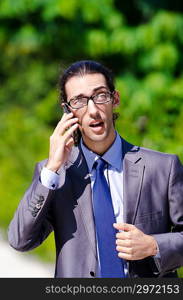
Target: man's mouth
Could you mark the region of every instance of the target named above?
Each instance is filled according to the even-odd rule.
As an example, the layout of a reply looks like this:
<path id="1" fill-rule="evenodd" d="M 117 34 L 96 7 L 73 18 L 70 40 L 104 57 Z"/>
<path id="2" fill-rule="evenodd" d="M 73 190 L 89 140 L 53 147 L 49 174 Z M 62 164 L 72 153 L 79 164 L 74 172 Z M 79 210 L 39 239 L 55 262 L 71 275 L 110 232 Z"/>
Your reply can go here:
<path id="1" fill-rule="evenodd" d="M 99 122 L 94 122 L 90 123 L 90 125 L 89 126 L 94 128 L 103 126 L 104 122 L 102 121 L 97 121 Z"/>

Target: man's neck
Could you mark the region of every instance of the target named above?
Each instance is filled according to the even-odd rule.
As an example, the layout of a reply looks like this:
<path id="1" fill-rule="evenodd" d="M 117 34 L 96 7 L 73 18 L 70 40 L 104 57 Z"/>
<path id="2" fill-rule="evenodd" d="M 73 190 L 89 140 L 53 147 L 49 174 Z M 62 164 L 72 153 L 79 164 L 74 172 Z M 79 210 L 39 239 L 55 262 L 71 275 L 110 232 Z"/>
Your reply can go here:
<path id="1" fill-rule="evenodd" d="M 83 137 L 83 143 L 88 149 L 97 154 L 101 156 L 109 149 L 114 142 L 116 137 L 116 133 L 114 131 L 114 134 L 112 138 L 111 137 L 110 142 L 107 141 L 103 142 L 105 141 L 97 142 L 93 142 L 88 144 Z"/>

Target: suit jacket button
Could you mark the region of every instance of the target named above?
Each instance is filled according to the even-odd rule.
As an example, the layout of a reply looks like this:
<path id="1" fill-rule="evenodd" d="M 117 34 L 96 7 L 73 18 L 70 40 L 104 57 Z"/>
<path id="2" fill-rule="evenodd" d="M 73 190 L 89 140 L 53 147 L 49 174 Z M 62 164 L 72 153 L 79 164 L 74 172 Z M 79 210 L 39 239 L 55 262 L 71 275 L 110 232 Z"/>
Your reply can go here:
<path id="1" fill-rule="evenodd" d="M 90 271 L 90 275 L 93 277 L 95 277 L 95 273 L 92 271 Z"/>
<path id="2" fill-rule="evenodd" d="M 38 203 L 34 206 L 39 210 L 41 208 L 41 204 L 39 203 Z"/>

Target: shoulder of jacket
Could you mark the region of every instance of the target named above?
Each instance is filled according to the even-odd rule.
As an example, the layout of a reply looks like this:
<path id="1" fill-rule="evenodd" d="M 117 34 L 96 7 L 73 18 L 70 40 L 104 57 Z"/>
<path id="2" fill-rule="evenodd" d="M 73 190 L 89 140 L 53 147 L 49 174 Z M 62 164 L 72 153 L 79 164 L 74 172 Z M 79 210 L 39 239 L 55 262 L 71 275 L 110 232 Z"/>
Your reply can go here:
<path id="1" fill-rule="evenodd" d="M 167 159 L 173 159 L 178 156 L 175 154 L 163 152 L 147 148 L 143 147 L 139 147 L 139 151 L 145 155 L 150 156 L 158 157 L 164 159 L 164 158 Z"/>

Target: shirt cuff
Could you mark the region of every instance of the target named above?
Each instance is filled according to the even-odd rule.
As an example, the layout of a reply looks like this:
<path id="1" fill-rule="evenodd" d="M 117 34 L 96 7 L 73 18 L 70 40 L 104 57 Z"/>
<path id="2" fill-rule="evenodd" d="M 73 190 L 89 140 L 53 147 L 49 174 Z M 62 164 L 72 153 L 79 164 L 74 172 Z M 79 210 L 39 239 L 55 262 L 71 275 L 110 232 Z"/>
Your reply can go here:
<path id="1" fill-rule="evenodd" d="M 55 190 L 58 186 L 59 182 L 59 178 L 60 176 L 56 173 L 50 170 L 45 167 L 43 167 L 43 168 L 40 175 L 40 179 L 42 184 L 46 187 L 50 189 Z"/>
<path id="2" fill-rule="evenodd" d="M 158 243 L 156 242 L 157 247 L 157 251 L 156 255 L 152 256 L 155 258 L 161 258 L 160 252 L 159 249 Z"/>

